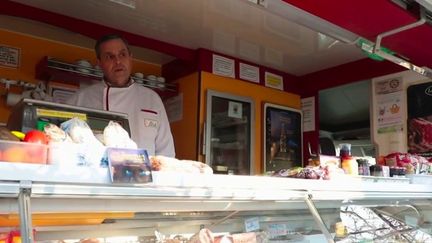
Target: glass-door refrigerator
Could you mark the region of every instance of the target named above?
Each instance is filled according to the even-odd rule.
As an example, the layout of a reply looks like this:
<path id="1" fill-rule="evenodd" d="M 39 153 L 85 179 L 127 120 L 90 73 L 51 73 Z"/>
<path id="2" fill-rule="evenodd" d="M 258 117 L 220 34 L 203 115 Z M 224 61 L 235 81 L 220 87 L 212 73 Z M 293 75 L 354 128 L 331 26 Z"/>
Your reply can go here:
<path id="1" fill-rule="evenodd" d="M 248 175 L 252 173 L 253 169 L 253 155 L 252 147 L 254 143 L 254 134 L 253 129 L 255 125 L 254 104 L 253 100 L 249 97 L 239 96 L 227 93 L 224 93 L 212 90 L 207 90 L 207 100 L 205 138 L 204 148 L 206 163 L 210 165 L 216 174 L 225 174 Z"/>

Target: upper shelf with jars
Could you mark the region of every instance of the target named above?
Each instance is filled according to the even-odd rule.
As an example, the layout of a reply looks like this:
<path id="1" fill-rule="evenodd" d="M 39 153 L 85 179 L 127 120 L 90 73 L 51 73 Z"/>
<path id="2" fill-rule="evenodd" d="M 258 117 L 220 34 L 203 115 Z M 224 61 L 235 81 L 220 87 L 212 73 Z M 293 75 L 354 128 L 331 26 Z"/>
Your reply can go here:
<path id="1" fill-rule="evenodd" d="M 68 63 L 58 59 L 50 57 L 45 57 L 36 65 L 36 78 L 42 80 L 54 80 L 72 83 L 87 82 L 87 83 L 101 80 L 103 76 L 102 70 L 96 66 L 94 68 L 87 60 L 81 60 L 74 63 Z M 177 84 L 166 83 L 164 78 L 153 75 L 144 76 L 142 73 L 135 73 L 132 78 L 137 82 L 156 91 L 162 98 L 172 97 L 178 93 L 178 88 Z"/>

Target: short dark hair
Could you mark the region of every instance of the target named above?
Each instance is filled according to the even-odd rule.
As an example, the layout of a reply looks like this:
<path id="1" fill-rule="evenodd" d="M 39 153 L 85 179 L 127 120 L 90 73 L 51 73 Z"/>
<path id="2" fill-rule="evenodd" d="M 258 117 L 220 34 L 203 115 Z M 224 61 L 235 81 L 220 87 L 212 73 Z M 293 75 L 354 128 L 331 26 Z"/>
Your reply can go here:
<path id="1" fill-rule="evenodd" d="M 122 40 L 127 48 L 127 49 L 130 54 L 129 44 L 127 40 L 120 35 L 116 34 L 109 34 L 103 36 L 98 39 L 95 45 L 95 51 L 98 59 L 100 59 L 100 45 L 110 40 L 118 39 Z"/>

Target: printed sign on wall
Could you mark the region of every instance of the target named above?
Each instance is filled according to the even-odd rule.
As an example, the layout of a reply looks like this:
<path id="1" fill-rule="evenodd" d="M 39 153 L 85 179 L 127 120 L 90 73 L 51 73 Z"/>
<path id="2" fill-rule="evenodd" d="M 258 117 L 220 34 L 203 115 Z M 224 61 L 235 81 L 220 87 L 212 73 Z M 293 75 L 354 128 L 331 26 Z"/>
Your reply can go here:
<path id="1" fill-rule="evenodd" d="M 212 71 L 212 73 L 217 75 L 235 78 L 235 61 L 232 59 L 217 55 L 213 54 Z"/>
<path id="2" fill-rule="evenodd" d="M 402 91 L 402 78 L 400 77 L 396 77 L 398 78 L 393 78 L 377 82 L 376 85 L 375 89 L 375 93 L 378 95 L 393 93 L 400 91 Z"/>
<path id="3" fill-rule="evenodd" d="M 273 74 L 275 73 L 265 72 L 265 86 L 268 87 L 274 88 L 276 89 L 283 90 L 283 77 L 279 75 Z"/>
<path id="4" fill-rule="evenodd" d="M 11 47 L 7 46 L 0 46 L 0 66 L 8 67 L 13 68 L 18 68 L 20 65 L 20 56 L 21 50 L 18 48 Z"/>
<path id="5" fill-rule="evenodd" d="M 303 116 L 303 130 L 304 132 L 315 131 L 315 97 L 310 97 L 301 99 L 302 108 Z"/>
<path id="6" fill-rule="evenodd" d="M 375 83 L 375 92 L 377 96 L 377 108 L 376 113 L 377 121 L 378 133 L 382 133 L 403 132 L 403 127 L 404 121 L 401 107 L 402 107 L 403 96 L 402 89 L 402 78 L 393 78 L 387 80 L 379 81 Z"/>
<path id="7" fill-rule="evenodd" d="M 240 79 L 247 80 L 255 83 L 259 83 L 259 67 L 251 65 L 246 64 L 244 63 L 240 63 L 239 66 L 239 73 Z"/>

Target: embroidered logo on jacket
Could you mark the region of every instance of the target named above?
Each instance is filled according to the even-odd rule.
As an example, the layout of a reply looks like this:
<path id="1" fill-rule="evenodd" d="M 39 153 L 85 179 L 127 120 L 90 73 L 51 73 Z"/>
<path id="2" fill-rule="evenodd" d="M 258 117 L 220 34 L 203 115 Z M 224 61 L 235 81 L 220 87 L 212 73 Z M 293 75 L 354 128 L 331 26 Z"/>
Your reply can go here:
<path id="1" fill-rule="evenodd" d="M 147 127 L 157 128 L 157 126 L 158 122 L 156 120 L 148 119 L 144 119 L 144 126 Z"/>

